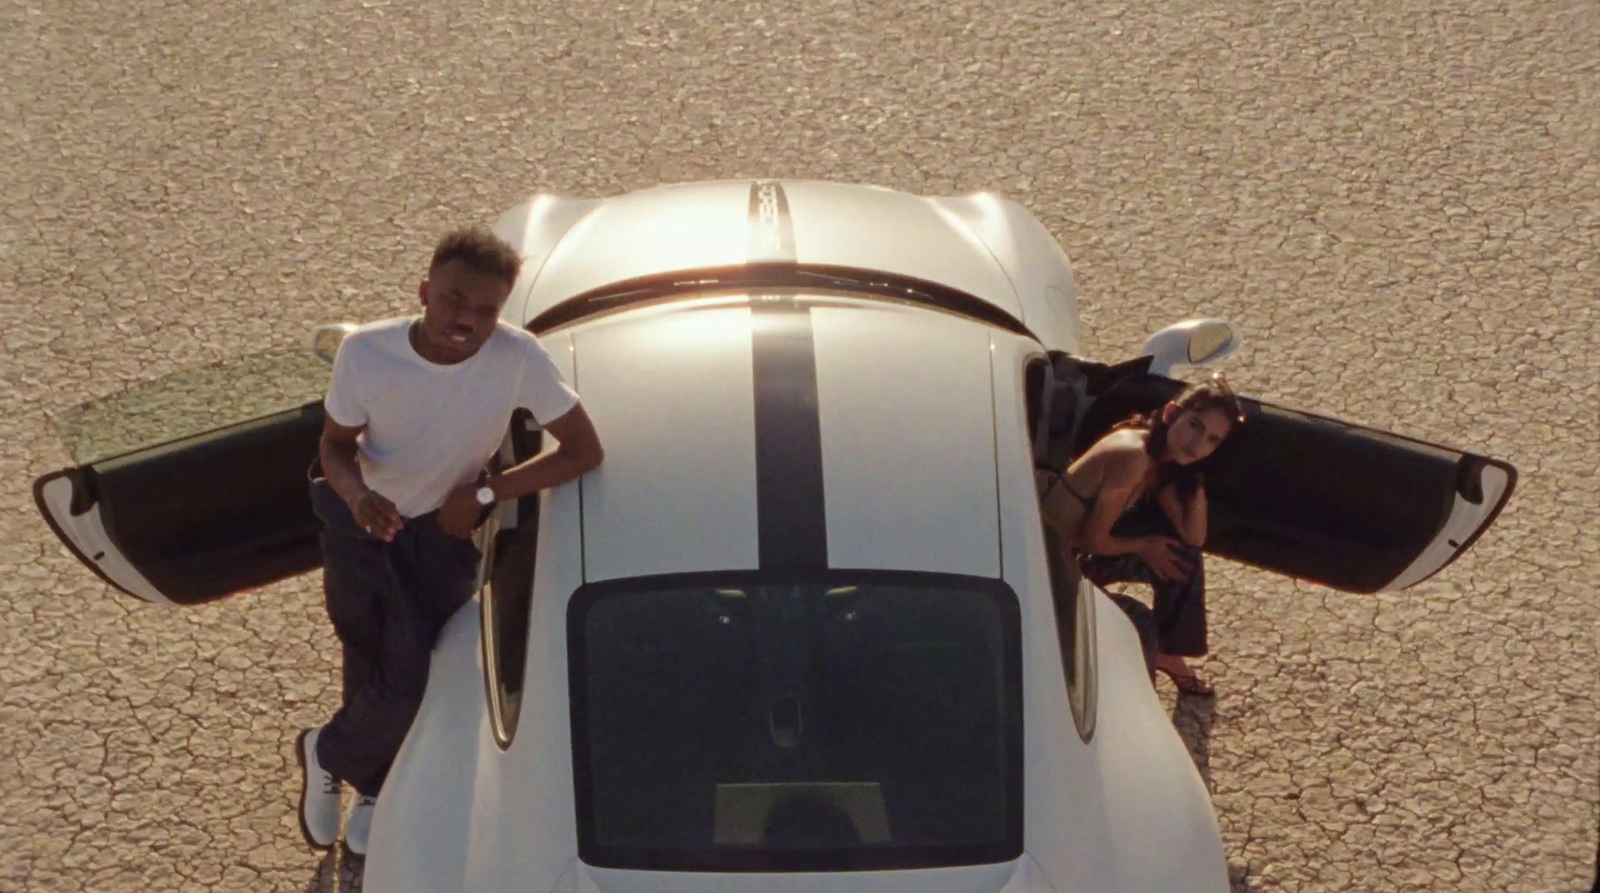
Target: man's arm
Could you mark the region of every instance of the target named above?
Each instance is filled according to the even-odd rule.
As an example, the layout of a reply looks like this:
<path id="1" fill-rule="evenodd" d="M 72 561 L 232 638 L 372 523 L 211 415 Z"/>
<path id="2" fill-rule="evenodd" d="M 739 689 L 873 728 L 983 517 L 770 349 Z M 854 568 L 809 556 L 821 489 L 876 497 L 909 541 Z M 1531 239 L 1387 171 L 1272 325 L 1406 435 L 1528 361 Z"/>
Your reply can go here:
<path id="1" fill-rule="evenodd" d="M 357 459 L 357 438 L 364 428 L 340 425 L 330 416 L 326 416 L 319 446 L 319 453 L 323 472 L 331 487 L 347 504 L 355 501 L 367 489 Z"/>
<path id="2" fill-rule="evenodd" d="M 557 446 L 491 478 L 488 483 L 497 501 L 514 499 L 571 481 L 601 464 L 604 453 L 594 428 L 581 404 L 577 404 L 560 417 L 544 425 L 544 429 L 556 438 Z M 442 505 L 438 518 L 439 527 L 448 535 L 464 538 L 471 536 L 481 508 L 474 497 L 479 484 L 470 483 L 454 490 Z"/>
<path id="3" fill-rule="evenodd" d="M 325 422 L 319 445 L 319 453 L 323 472 L 330 486 L 348 505 L 357 523 L 374 535 L 388 542 L 402 528 L 403 522 L 394 504 L 366 486 L 357 458 L 357 438 L 365 426 L 351 427 L 338 424 L 329 416 L 325 416 Z"/>
<path id="4" fill-rule="evenodd" d="M 592 423 L 582 405 L 576 404 L 567 413 L 543 426 L 557 441 L 557 448 L 542 453 L 492 478 L 488 483 L 498 500 L 514 499 L 568 482 L 599 466 L 604 459 L 604 452 Z"/>

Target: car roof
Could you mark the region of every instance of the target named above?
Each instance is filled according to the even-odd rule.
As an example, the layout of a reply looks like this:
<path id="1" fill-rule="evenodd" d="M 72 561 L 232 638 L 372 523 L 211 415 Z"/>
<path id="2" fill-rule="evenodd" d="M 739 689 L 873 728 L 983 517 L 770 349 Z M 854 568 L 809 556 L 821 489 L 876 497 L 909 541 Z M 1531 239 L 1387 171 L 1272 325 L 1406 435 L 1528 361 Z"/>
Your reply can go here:
<path id="1" fill-rule="evenodd" d="M 656 574 L 727 570 L 848 568 L 891 569 L 1000 577 L 990 327 L 964 318 L 913 306 L 819 294 L 772 296 L 732 294 L 628 311 L 571 329 L 576 388 L 607 449 L 606 464 L 583 480 L 582 501 L 585 577 L 591 581 Z"/>

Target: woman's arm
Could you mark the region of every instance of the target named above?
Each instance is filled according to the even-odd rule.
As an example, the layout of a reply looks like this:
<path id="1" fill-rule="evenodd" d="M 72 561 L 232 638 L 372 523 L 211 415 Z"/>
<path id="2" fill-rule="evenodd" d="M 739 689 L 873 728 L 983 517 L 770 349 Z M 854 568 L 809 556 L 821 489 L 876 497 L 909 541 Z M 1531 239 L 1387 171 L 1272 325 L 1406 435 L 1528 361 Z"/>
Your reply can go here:
<path id="1" fill-rule="evenodd" d="M 1195 548 L 1203 547 L 1207 538 L 1208 506 L 1206 492 L 1202 481 L 1197 481 L 1195 489 L 1186 507 L 1186 523 L 1185 528 L 1186 538 Z"/>
<path id="2" fill-rule="evenodd" d="M 1135 494 L 1150 461 L 1141 448 L 1135 456 L 1118 461 L 1115 469 L 1109 469 L 1093 512 L 1084 525 L 1082 548 L 1089 553 L 1102 555 L 1135 554 L 1161 579 L 1178 581 L 1187 579 L 1192 569 L 1176 550 L 1182 545 L 1179 540 L 1164 536 L 1121 537 L 1111 533 L 1113 526 Z"/>
<path id="3" fill-rule="evenodd" d="M 1161 542 L 1174 542 L 1168 537 L 1141 536 L 1127 537 L 1112 534 L 1113 526 L 1133 499 L 1149 468 L 1151 459 L 1137 445 L 1111 448 L 1102 456 L 1103 478 L 1093 510 L 1083 524 L 1079 545 L 1083 551 L 1097 555 L 1138 554 L 1143 556 Z"/>
<path id="4" fill-rule="evenodd" d="M 1162 488 L 1157 497 L 1158 504 L 1187 544 L 1197 547 L 1203 546 L 1207 533 L 1207 503 L 1203 483 L 1197 481 L 1194 492 L 1186 502 L 1178 496 L 1175 486 L 1171 485 Z"/>

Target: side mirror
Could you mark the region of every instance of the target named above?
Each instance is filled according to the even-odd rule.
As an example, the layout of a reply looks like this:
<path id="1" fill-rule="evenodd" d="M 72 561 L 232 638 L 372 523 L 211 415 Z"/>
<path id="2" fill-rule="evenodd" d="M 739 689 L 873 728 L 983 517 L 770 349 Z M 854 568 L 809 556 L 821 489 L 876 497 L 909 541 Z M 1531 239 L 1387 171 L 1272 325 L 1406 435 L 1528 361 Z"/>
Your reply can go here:
<path id="1" fill-rule="evenodd" d="M 1140 355 L 1153 357 L 1149 371 L 1153 374 L 1168 376 L 1175 368 L 1204 366 L 1217 362 L 1234 353 L 1242 344 L 1242 337 L 1229 321 L 1218 319 L 1191 319 L 1176 323 L 1153 334 L 1144 344 Z"/>
<path id="2" fill-rule="evenodd" d="M 345 337 L 356 329 L 356 325 L 349 323 L 335 323 L 319 326 L 312 331 L 308 344 L 310 351 L 320 359 L 331 366 L 334 361 L 338 347 Z"/>

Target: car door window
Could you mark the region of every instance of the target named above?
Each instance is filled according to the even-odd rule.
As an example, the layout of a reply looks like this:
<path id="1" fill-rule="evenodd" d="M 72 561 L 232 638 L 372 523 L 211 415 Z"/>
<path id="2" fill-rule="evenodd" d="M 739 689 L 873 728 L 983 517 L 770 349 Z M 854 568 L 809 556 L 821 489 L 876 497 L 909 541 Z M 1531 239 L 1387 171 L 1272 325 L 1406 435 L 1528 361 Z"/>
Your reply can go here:
<path id="1" fill-rule="evenodd" d="M 1076 557 L 1064 544 L 1048 522 L 1041 502 L 1040 515 L 1044 537 L 1053 608 L 1065 681 L 1075 725 L 1083 742 L 1092 739 L 1096 716 L 1096 668 L 1093 591 L 1082 579 L 1076 564 Z M 1055 443 L 1055 417 L 1059 414 L 1074 418 L 1073 411 L 1065 404 L 1048 408 L 1044 405 L 1069 396 L 1065 387 L 1053 395 L 1046 396 L 1047 379 L 1054 377 L 1050 364 L 1043 357 L 1029 361 L 1024 376 L 1029 427 L 1032 433 L 1035 459 L 1056 467 L 1066 459 L 1059 457 L 1054 449 L 1041 449 L 1041 445 Z M 1069 426 L 1064 429 L 1066 443 L 1071 443 Z"/>
<path id="2" fill-rule="evenodd" d="M 309 570 L 320 564 L 316 521 L 309 502 L 306 473 L 316 455 L 329 368 L 309 351 L 294 348 L 245 356 L 143 382 L 50 417 L 74 465 L 39 477 L 34 483 L 35 504 L 60 541 L 86 566 L 118 590 L 149 602 L 188 605 L 208 602 Z"/>
<path id="3" fill-rule="evenodd" d="M 480 594 L 480 603 L 486 685 L 494 734 L 501 748 L 509 747 L 516 731 L 521 706 L 538 539 L 539 494 L 535 492 L 497 510 L 510 513 L 515 524 L 501 524 L 499 517 L 492 517 L 480 533 L 487 571 Z M 508 467 L 537 454 L 542 449 L 542 432 L 537 429 L 526 410 L 518 410 L 512 420 L 501 463 Z"/>
<path id="4" fill-rule="evenodd" d="M 1044 532 L 1053 606 L 1065 680 L 1075 724 L 1082 740 L 1087 743 L 1093 736 L 1097 711 L 1095 638 L 1092 588 L 1085 586 L 1071 555 L 1049 524 L 1044 524 Z"/>
<path id="5" fill-rule="evenodd" d="M 330 368 L 306 349 L 298 348 L 256 354 L 172 374 L 83 404 L 51 417 L 55 428 L 74 464 L 84 465 L 283 412 L 326 397 Z"/>

